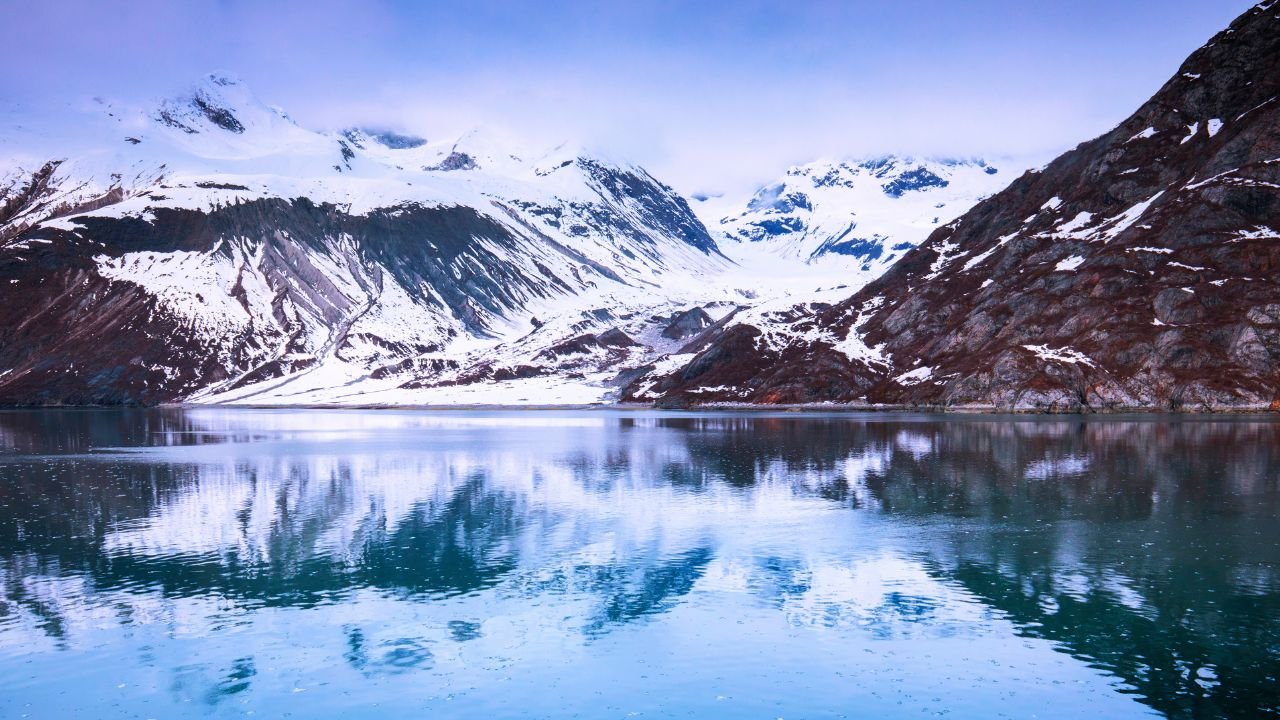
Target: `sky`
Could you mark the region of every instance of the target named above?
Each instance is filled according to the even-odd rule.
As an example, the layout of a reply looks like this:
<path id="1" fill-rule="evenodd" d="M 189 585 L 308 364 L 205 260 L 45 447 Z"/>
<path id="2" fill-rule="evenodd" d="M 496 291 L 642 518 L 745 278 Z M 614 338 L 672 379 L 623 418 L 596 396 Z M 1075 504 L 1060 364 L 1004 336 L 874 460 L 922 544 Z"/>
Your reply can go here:
<path id="1" fill-rule="evenodd" d="M 618 159 L 636 161 L 684 192 L 734 192 L 777 178 L 790 165 L 812 160 L 898 153 L 942 156 L 1035 157 L 1043 160 L 1115 126 L 1158 89 L 1186 57 L 1253 4 L 1252 0 L 727 0 L 499 1 L 435 2 L 428 0 L 0 0 L 0 44 L 9 60 L 0 65 L 0 102 L 33 103 L 97 96 L 136 102 L 180 93 L 211 70 L 238 75 L 264 101 L 285 108 L 301 125 L 321 129 L 370 124 L 442 140 L 479 125 L 548 145 L 568 140 Z"/>

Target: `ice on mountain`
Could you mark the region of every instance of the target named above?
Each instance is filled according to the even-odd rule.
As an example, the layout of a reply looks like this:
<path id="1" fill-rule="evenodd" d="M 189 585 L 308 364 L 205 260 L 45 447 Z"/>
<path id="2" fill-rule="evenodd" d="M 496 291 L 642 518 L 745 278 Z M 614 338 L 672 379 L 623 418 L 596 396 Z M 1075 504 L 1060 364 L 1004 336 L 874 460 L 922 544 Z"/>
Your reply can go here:
<path id="1" fill-rule="evenodd" d="M 1099 237 L 1108 242 L 1116 237 L 1137 222 L 1156 201 L 1164 194 L 1162 190 L 1146 200 L 1135 204 L 1115 219 L 1109 221 L 1101 226 Z"/>
<path id="2" fill-rule="evenodd" d="M 923 241 L 935 227 L 949 222 L 979 200 L 1004 186 L 994 175 L 994 166 L 980 159 L 918 159 L 889 156 L 858 161 L 820 162 L 789 168 L 784 181 L 762 187 L 739 215 L 705 219 L 722 228 L 730 238 L 766 244 L 779 256 L 799 259 L 810 264 L 825 263 L 834 269 L 841 263 L 871 279 L 905 251 Z"/>

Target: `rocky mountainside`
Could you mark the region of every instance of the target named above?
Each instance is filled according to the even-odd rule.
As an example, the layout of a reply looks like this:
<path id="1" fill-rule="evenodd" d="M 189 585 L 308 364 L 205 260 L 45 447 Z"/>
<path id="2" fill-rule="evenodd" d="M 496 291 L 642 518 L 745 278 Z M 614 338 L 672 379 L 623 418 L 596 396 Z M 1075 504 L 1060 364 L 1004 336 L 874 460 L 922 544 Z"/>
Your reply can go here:
<path id="1" fill-rule="evenodd" d="M 802 311 L 768 337 L 747 324 L 724 323 L 679 364 L 657 365 L 627 388 L 626 397 L 675 405 L 722 401 L 759 403 L 858 402 L 936 406 L 984 406 L 1050 409 L 1166 408 L 1170 409 L 1280 407 L 1280 22 L 1280 8 L 1274 0 L 1257 5 L 1193 54 L 1151 100 L 1109 133 L 1081 145 L 941 227 L 873 283 L 827 309 Z"/>

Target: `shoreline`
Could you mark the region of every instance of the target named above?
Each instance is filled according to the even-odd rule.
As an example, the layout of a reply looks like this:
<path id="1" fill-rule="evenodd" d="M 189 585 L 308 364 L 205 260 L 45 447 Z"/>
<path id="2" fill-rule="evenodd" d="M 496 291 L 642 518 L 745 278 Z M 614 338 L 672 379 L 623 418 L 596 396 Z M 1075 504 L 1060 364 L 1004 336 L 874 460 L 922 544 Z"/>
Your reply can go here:
<path id="1" fill-rule="evenodd" d="M 1102 415 L 1280 415 L 1268 405 L 1255 405 L 1206 408 L 1202 407 L 1173 409 L 1160 407 L 1070 408 L 1006 407 L 980 405 L 928 406 L 850 403 L 811 403 L 766 405 L 746 403 L 712 403 L 675 408 L 661 407 L 654 404 L 627 403 L 555 404 L 453 404 L 447 405 L 413 404 L 397 405 L 381 404 L 227 404 L 175 403 L 156 406 L 187 409 L 198 408 L 237 408 L 267 410 L 401 410 L 438 412 L 459 411 L 611 411 L 699 413 L 727 412 L 736 413 L 781 413 L 814 414 L 824 413 L 863 414 L 913 413 L 955 415 L 1077 415 L 1081 416 Z"/>
<path id="2" fill-rule="evenodd" d="M 954 405 L 950 406 L 910 405 L 826 404 L 817 401 L 810 404 L 755 405 L 731 402 L 683 407 L 668 407 L 630 402 L 583 404 L 504 405 L 499 404 L 415 405 L 361 404 L 221 404 L 217 402 L 166 402 L 158 405 L 0 405 L 0 410 L 137 410 L 160 409 L 196 410 L 205 409 L 234 410 L 394 410 L 471 413 L 475 411 L 527 411 L 542 413 L 549 411 L 629 411 L 633 413 L 678 413 L 691 415 L 713 413 L 767 414 L 869 414 L 990 415 L 1077 415 L 1081 416 L 1104 415 L 1257 415 L 1280 416 L 1280 412 L 1267 405 L 1248 405 L 1217 407 L 1162 407 L 1140 406 L 1108 407 L 1007 407 L 988 405 Z"/>
<path id="3" fill-rule="evenodd" d="M 983 405 L 932 406 L 853 403 L 808 403 L 767 405 L 746 403 L 712 403 L 681 407 L 661 407 L 654 404 L 634 403 L 548 404 L 445 404 L 323 403 L 277 404 L 265 403 L 192 403 L 177 402 L 150 405 L 0 405 L 0 411 L 38 410 L 168 409 L 319 410 L 447 412 L 508 412 L 517 411 L 540 412 L 654 412 L 695 414 L 712 413 L 766 414 L 920 414 L 966 416 L 987 415 L 1064 416 L 1186 416 L 1190 417 L 1251 415 L 1280 417 L 1280 411 L 1268 405 L 1180 408 L 1131 406 L 1107 408 L 1078 407 L 1060 408 L 1026 407 L 1006 407 Z"/>

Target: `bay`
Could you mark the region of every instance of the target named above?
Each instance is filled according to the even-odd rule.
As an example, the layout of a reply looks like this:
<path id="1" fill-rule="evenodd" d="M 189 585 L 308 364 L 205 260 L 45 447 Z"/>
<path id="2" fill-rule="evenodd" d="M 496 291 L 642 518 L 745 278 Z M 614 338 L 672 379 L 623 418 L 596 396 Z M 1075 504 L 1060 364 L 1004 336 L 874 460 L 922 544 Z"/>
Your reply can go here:
<path id="1" fill-rule="evenodd" d="M 1266 416 L 1140 416 L 1126 417 L 555 411 L 274 410 L 176 409 L 0 411 L 0 717 L 547 717 L 884 718 L 1269 717 L 1280 711 L 1280 423 Z"/>

